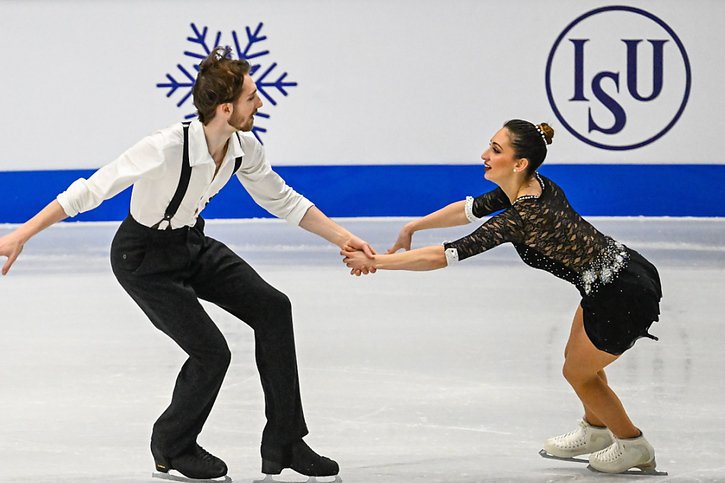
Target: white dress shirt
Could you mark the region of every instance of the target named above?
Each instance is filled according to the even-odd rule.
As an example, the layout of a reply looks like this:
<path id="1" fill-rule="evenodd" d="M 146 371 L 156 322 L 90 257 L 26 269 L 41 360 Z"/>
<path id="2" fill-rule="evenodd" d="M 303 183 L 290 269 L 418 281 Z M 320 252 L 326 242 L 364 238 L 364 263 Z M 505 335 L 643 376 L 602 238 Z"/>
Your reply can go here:
<path id="1" fill-rule="evenodd" d="M 114 161 L 100 169 L 87 179 L 78 179 L 56 198 L 66 213 L 71 217 L 94 208 L 133 184 L 130 206 L 130 213 L 136 221 L 150 228 L 164 218 L 165 211 L 175 193 L 180 179 L 183 151 L 183 128 L 180 122 L 141 140 Z M 188 188 L 177 212 L 170 222 L 172 228 L 194 225 L 198 216 L 208 202 L 231 178 L 236 158 L 242 156 L 241 168 L 237 171 L 237 178 L 257 203 L 272 214 L 297 226 L 307 211 L 313 204 L 286 184 L 284 180 L 272 170 L 266 159 L 263 147 L 251 133 L 239 132 L 239 141 L 235 134 L 230 138 L 226 154 L 218 172 L 214 175 L 216 165 L 209 152 L 202 124 L 196 119 L 189 125 L 189 158 L 192 169 Z M 166 229 L 167 224 L 163 222 L 158 229 Z"/>

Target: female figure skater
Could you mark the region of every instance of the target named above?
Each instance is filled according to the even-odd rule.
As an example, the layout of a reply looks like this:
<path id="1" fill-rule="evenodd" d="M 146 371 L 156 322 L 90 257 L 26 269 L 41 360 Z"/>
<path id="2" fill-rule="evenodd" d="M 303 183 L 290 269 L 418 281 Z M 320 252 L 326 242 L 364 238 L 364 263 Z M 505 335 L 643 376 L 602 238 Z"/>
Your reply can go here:
<path id="1" fill-rule="evenodd" d="M 554 134 L 553 129 L 546 124 L 535 125 L 524 120 L 510 120 L 494 135 L 481 157 L 485 167 L 485 178 L 497 184 L 498 188 L 481 196 L 454 203 L 404 226 L 397 240 L 387 253 L 370 257 L 361 252 L 343 250 L 344 261 L 357 275 L 361 269 L 430 270 L 446 267 L 506 242 L 512 242 L 524 263 L 545 270 L 575 285 L 583 297 L 574 317 L 565 351 L 564 375 L 584 405 L 584 416 L 574 431 L 547 440 L 543 449 L 552 456 L 564 459 L 588 453 L 592 469 L 610 473 L 624 472 L 636 467 L 648 472 L 655 472 L 655 452 L 640 430 L 632 423 L 618 397 L 608 385 L 604 368 L 616 360 L 641 337 L 656 338 L 648 333 L 649 326 L 659 318 L 660 282 L 656 268 L 638 253 L 599 232 L 571 208 L 560 186 L 536 172 L 546 155 Z M 462 225 L 501 210 L 471 234 L 453 242 L 411 250 L 412 234 L 419 230 Z"/>

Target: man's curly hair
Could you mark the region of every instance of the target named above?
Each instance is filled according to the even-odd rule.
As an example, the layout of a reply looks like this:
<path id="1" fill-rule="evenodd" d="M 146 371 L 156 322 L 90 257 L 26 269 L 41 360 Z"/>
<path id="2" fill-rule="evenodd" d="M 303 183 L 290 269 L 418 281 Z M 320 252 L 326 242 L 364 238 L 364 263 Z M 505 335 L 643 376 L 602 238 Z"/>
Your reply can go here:
<path id="1" fill-rule="evenodd" d="M 199 119 L 205 125 L 213 119 L 216 113 L 216 107 L 221 104 L 234 102 L 238 99 L 242 91 L 244 76 L 249 73 L 250 65 L 245 59 L 235 60 L 231 58 L 231 47 L 216 47 L 201 63 L 193 89 L 193 103 L 196 108 Z"/>

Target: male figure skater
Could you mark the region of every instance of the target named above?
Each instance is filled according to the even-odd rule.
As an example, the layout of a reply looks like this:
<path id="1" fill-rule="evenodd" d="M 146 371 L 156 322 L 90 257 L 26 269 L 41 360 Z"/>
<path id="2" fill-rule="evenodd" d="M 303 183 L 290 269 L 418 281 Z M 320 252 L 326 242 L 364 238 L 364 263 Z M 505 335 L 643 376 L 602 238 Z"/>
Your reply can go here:
<path id="1" fill-rule="evenodd" d="M 129 215 L 120 226 L 111 246 L 111 263 L 114 274 L 123 287 L 157 328 L 169 336 L 189 355 L 178 376 L 170 405 L 152 427 L 151 450 L 158 471 L 166 473 L 173 468 L 189 478 L 217 478 L 227 474 L 226 464 L 200 447 L 196 440 L 212 408 L 232 357 L 223 335 L 199 303 L 199 298 L 217 304 L 254 329 L 256 360 L 265 397 L 267 422 L 261 440 L 262 472 L 277 475 L 286 467 L 308 476 L 333 476 L 340 470 L 337 463 L 312 451 L 302 439 L 308 433 L 301 404 L 290 303 L 286 296 L 265 282 L 249 265 L 225 245 L 204 235 L 204 221 L 199 215 L 208 202 L 235 174 L 255 201 L 271 213 L 320 236 L 345 250 L 363 250 L 371 257 L 374 252 L 368 244 L 325 216 L 318 208 L 291 188 L 271 169 L 260 143 L 249 132 L 261 103 L 246 60 L 231 60 L 228 49 L 219 47 L 202 62 L 192 94 L 199 118 L 189 123 L 179 123 L 144 138 L 111 163 L 98 170 L 88 179 L 79 179 L 30 220 L 0 239 L 0 256 L 8 257 L 1 274 L 6 275 L 28 239 L 58 221 L 92 209 L 133 184 Z"/>

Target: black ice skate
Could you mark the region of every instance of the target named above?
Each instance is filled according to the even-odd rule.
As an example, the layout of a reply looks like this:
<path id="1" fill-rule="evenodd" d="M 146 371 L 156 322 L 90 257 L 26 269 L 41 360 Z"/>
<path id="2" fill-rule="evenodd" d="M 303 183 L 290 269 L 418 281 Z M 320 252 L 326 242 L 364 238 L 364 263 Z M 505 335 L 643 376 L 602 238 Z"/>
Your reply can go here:
<path id="1" fill-rule="evenodd" d="M 269 457 L 263 457 L 262 462 L 262 471 L 266 476 L 264 480 L 258 481 L 271 482 L 276 481 L 272 475 L 279 475 L 286 467 L 305 476 L 311 477 L 306 482 L 321 482 L 318 477 L 331 478 L 325 481 L 341 482 L 342 480 L 337 476 L 339 472 L 339 465 L 334 461 L 329 458 L 319 455 L 310 448 L 304 441 L 300 440 L 282 452 L 277 458 Z"/>
<path id="2" fill-rule="evenodd" d="M 154 459 L 157 472 L 152 474 L 153 477 L 167 480 L 187 482 L 222 482 L 229 483 L 233 480 L 226 475 L 228 470 L 226 464 L 219 458 L 212 455 L 197 444 L 196 444 L 188 451 L 173 458 L 167 458 L 152 444 L 151 449 Z M 169 470 L 175 470 L 184 476 L 177 476 L 173 474 L 169 474 Z"/>

